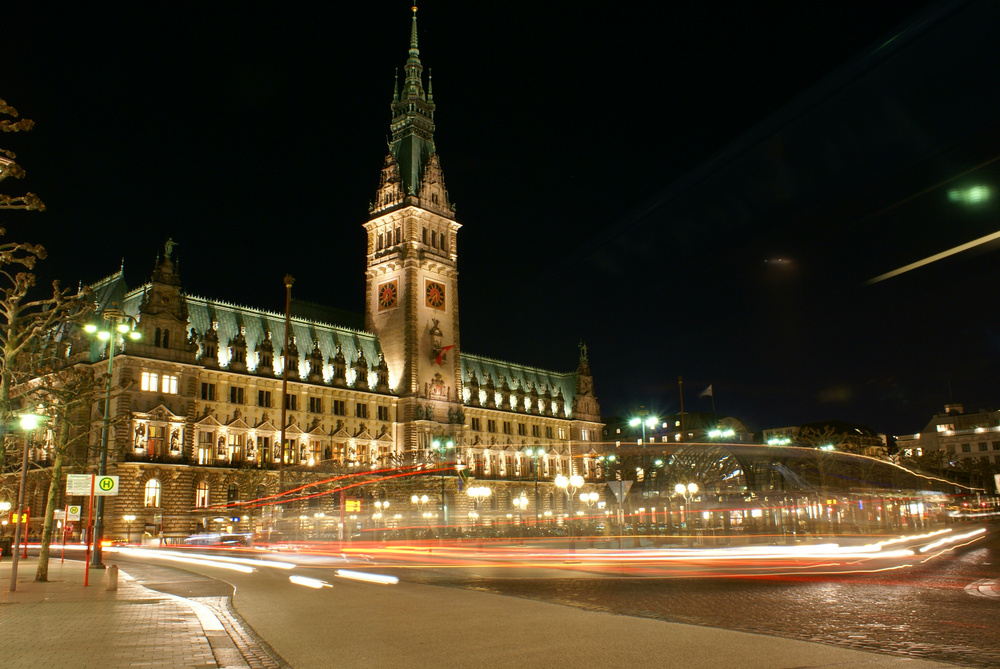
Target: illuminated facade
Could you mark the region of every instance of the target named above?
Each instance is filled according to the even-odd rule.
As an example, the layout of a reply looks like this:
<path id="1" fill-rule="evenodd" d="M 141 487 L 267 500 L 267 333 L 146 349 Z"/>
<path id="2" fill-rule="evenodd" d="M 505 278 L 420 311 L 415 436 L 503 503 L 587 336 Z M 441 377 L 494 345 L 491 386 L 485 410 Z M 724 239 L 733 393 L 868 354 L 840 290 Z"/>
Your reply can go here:
<path id="1" fill-rule="evenodd" d="M 949 466 L 977 464 L 1000 468 L 1000 411 L 983 410 L 966 413 L 962 404 L 945 405 L 944 412 L 936 414 L 920 433 L 898 436 L 896 441 L 898 452 L 906 457 L 917 457 L 937 451 L 945 454 L 945 461 Z"/>
<path id="2" fill-rule="evenodd" d="M 392 101 L 392 141 L 368 223 L 365 316 L 362 330 L 293 315 L 288 352 L 284 351 L 284 315 L 185 294 L 169 239 L 148 283 L 129 290 L 120 271 L 91 287 L 99 309 L 117 305 L 136 320 L 141 340 L 123 342 L 124 353 L 114 359 L 113 425 L 109 451 L 109 473 L 120 475 L 120 496 L 107 499 L 106 534 L 126 535 L 125 514 L 137 516 L 135 528 L 156 536 L 183 536 L 221 523 L 240 531 L 278 526 L 279 518 L 232 515 L 224 505 L 276 495 L 281 457 L 287 484 L 301 484 L 340 473 L 447 459 L 476 478 L 494 482 L 493 509 L 512 510 L 511 501 L 537 479 L 547 486 L 544 494 L 532 498 L 531 510 L 564 509 L 565 499 L 550 483 L 558 475 L 580 474 L 591 484 L 599 479 L 597 460 L 602 425 L 585 346 L 581 345 L 577 370 L 558 373 L 466 354 L 459 343 L 457 223 L 433 141 L 433 94 L 424 89 L 414 14 L 404 85 L 397 88 Z M 445 505 L 461 516 L 470 504 L 453 469 L 441 481 Z M 98 370 L 107 364 L 103 349 L 79 336 L 74 350 L 86 349 Z M 298 519 L 322 517 L 336 500 L 318 497 Z M 281 446 L 282 369 L 289 366 L 284 450 Z M 91 462 L 98 449 L 102 403 L 92 413 Z M 433 441 L 454 444 L 454 451 L 433 451 Z"/>

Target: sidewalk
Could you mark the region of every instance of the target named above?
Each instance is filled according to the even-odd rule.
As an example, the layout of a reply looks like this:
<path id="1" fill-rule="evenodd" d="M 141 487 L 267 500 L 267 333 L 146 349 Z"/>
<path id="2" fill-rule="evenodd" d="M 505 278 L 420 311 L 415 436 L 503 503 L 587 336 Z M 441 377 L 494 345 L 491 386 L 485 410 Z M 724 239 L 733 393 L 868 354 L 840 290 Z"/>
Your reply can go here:
<path id="1" fill-rule="evenodd" d="M 5 556 L 0 564 L 0 655 L 4 669 L 58 667 L 70 669 L 156 667 L 196 668 L 200 667 L 247 666 L 240 656 L 227 652 L 227 646 L 232 644 L 216 616 L 203 605 L 147 589 L 137 584 L 124 573 L 119 573 L 118 591 L 106 590 L 106 571 L 91 569 L 88 588 L 83 586 L 84 567 L 81 561 L 50 559 L 47 583 L 34 582 L 38 558 L 30 557 L 19 562 L 16 592 L 9 592 L 12 559 Z M 216 655 L 239 662 L 219 665 Z M 213 645 L 219 646 L 213 654 Z"/>

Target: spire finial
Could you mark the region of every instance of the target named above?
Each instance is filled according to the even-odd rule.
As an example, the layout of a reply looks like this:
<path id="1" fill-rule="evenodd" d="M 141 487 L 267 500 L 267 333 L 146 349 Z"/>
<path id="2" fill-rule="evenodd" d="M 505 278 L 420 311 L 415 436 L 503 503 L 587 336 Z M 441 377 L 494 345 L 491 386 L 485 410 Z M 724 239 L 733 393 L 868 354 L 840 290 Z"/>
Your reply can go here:
<path id="1" fill-rule="evenodd" d="M 410 55 L 415 56 L 419 55 L 418 43 L 417 20 L 417 6 L 413 4 L 412 9 L 413 14 L 412 19 L 411 34 Z"/>

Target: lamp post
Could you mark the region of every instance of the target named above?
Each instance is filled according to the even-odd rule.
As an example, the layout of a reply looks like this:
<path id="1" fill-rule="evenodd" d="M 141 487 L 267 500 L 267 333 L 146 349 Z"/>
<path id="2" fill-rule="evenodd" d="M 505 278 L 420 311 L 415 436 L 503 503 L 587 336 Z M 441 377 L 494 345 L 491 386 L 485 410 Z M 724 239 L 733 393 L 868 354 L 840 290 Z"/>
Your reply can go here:
<path id="1" fill-rule="evenodd" d="M 692 513 L 690 508 L 692 498 L 699 490 L 697 483 L 687 483 L 689 484 L 678 483 L 675 487 L 675 493 L 682 496 L 687 505 L 687 514 Z M 682 514 L 682 520 L 684 523 L 686 529 L 686 520 Z"/>
<path id="2" fill-rule="evenodd" d="M 475 528 L 475 518 L 478 518 L 478 508 L 483 501 L 491 495 L 491 489 L 485 486 L 475 486 L 468 488 L 467 493 L 475 502 L 476 512 L 475 516 L 470 515 L 470 518 L 473 518 L 474 522 L 474 530 Z"/>
<path id="3" fill-rule="evenodd" d="M 20 415 L 19 420 L 20 426 L 25 433 L 20 482 L 19 487 L 14 538 L 10 587 L 9 592 L 15 592 L 19 557 L 19 547 L 22 531 L 26 534 L 27 530 L 23 521 L 24 517 L 24 507 L 28 461 L 29 446 L 27 433 L 35 429 L 48 418 L 43 415 L 32 413 L 25 413 Z"/>
<path id="4" fill-rule="evenodd" d="M 518 511 L 520 534 L 522 546 L 524 542 L 524 529 L 523 512 L 528 504 L 528 500 L 523 491 L 522 491 L 519 496 L 513 498 L 512 503 Z"/>
<path id="5" fill-rule="evenodd" d="M 131 514 L 122 516 L 127 525 L 127 538 L 126 543 L 130 545 L 131 533 L 131 524 L 136 520 L 136 516 Z"/>
<path id="6" fill-rule="evenodd" d="M 633 427 L 641 426 L 641 438 L 640 445 L 642 449 L 643 475 L 643 489 L 648 491 L 648 473 L 646 465 L 646 427 L 653 429 L 659 420 L 654 416 L 649 416 L 647 411 L 641 407 L 637 417 L 634 417 L 629 420 L 629 425 Z"/>
<path id="7" fill-rule="evenodd" d="M 411 496 L 411 503 L 413 506 L 419 508 L 422 512 L 426 507 L 426 505 L 429 500 L 428 496 L 425 494 L 419 496 L 415 494 Z M 429 527 L 429 517 L 425 510 L 422 514 L 428 527 Z"/>
<path id="8" fill-rule="evenodd" d="M 538 447 L 533 449 L 528 447 L 525 451 L 525 454 L 529 457 L 533 459 L 535 508 L 536 522 L 541 513 L 538 486 L 538 458 L 544 454 L 544 448 Z"/>
<path id="9" fill-rule="evenodd" d="M 117 308 L 110 307 L 103 310 L 100 316 L 107 328 L 101 328 L 95 323 L 89 323 L 84 326 L 84 331 L 108 343 L 108 366 L 105 384 L 105 392 L 98 475 L 106 476 L 113 366 L 116 344 L 119 336 L 127 335 L 135 341 L 142 336 L 134 328 L 136 323 L 135 319 Z M 96 518 L 94 532 L 94 549 L 90 568 L 104 568 L 102 559 L 103 521 L 105 496 L 101 495 L 95 501 Z"/>
<path id="10" fill-rule="evenodd" d="M 445 494 L 445 466 L 447 459 L 447 451 L 455 447 L 453 439 L 446 437 L 435 438 L 432 442 L 432 449 L 436 451 L 439 456 L 440 469 L 441 489 L 440 493 L 441 499 L 441 511 L 444 524 L 441 531 L 443 538 L 443 533 L 448 524 L 448 513 Z"/>
<path id="11" fill-rule="evenodd" d="M 572 521 L 574 505 L 573 502 L 575 491 L 584 485 L 584 480 L 582 476 L 578 475 L 574 475 L 567 477 L 563 475 L 558 475 L 555 480 L 555 485 L 563 490 L 569 496 L 570 516 L 567 526 L 569 537 L 569 547 L 571 551 L 575 549 L 572 526 Z"/>
<path id="12" fill-rule="evenodd" d="M 389 500 L 381 501 L 377 500 L 374 504 L 376 508 L 376 512 L 373 516 L 373 520 L 377 518 L 382 520 L 383 529 L 382 530 L 382 539 L 385 540 L 386 518 L 390 504 Z"/>

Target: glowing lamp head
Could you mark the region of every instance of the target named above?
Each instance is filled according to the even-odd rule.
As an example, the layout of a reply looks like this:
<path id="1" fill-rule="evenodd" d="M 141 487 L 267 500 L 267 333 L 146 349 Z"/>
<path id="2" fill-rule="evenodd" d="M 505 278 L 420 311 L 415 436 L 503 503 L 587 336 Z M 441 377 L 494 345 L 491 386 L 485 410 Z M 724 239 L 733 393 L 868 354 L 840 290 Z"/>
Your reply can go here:
<path id="1" fill-rule="evenodd" d="M 99 331 L 97 334 L 98 339 L 102 341 L 108 341 L 111 337 L 111 333 L 106 331 Z"/>
<path id="2" fill-rule="evenodd" d="M 679 483 L 675 485 L 675 492 L 678 494 L 682 494 L 686 492 L 686 488 L 684 484 Z"/>
<path id="3" fill-rule="evenodd" d="M 32 413 L 26 413 L 19 416 L 19 424 L 22 429 L 28 431 L 36 429 L 45 419 L 45 417 L 41 415 Z"/>
<path id="4" fill-rule="evenodd" d="M 640 425 L 641 421 L 639 418 L 633 418 L 629 420 L 629 425 L 633 427 Z"/>
<path id="5" fill-rule="evenodd" d="M 569 478 L 569 482 L 572 487 L 578 488 L 584 485 L 584 480 L 582 476 L 578 475 L 574 475 Z"/>
<path id="6" fill-rule="evenodd" d="M 565 476 L 560 474 L 555 478 L 554 482 L 556 486 L 565 489 L 569 483 L 569 479 Z"/>
<path id="7" fill-rule="evenodd" d="M 698 493 L 699 489 L 699 488 L 697 484 L 695 483 L 689 483 L 687 486 L 687 490 L 692 494 Z"/>
<path id="8" fill-rule="evenodd" d="M 90 334 L 96 333 L 98 328 L 95 324 L 91 323 L 84 324 L 84 331 Z"/>
<path id="9" fill-rule="evenodd" d="M 117 328 L 118 332 L 124 334 L 129 332 L 131 328 L 130 327 L 127 323 L 118 323 Z"/>

